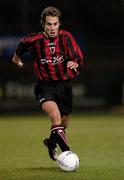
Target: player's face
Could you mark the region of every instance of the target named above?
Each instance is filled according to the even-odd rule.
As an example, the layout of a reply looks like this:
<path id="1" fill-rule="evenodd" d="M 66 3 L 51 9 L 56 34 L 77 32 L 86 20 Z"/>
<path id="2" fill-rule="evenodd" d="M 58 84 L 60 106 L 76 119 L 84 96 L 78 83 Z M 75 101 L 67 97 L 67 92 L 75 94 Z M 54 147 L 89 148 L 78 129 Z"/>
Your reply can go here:
<path id="1" fill-rule="evenodd" d="M 60 23 L 59 18 L 55 16 L 55 17 L 50 16 L 46 16 L 44 27 L 44 32 L 47 37 L 54 38 L 58 35 L 59 27 L 60 27 Z"/>

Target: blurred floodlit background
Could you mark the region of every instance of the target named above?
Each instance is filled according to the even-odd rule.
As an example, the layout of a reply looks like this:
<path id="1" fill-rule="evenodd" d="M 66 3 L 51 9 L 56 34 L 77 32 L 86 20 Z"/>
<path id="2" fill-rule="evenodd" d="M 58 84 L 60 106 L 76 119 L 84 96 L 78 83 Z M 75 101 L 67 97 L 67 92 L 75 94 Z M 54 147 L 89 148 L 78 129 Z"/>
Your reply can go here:
<path id="1" fill-rule="evenodd" d="M 5 0 L 1 1 L 0 10 L 0 114 L 11 112 L 34 112 L 39 110 L 33 93 L 33 89 L 35 81 L 33 70 L 33 63 L 32 58 L 28 55 L 23 56 L 25 65 L 24 68 L 19 70 L 15 68 L 11 62 L 12 57 L 16 48 L 20 38 L 28 33 L 41 31 L 40 16 L 42 10 L 47 6 L 52 5 L 58 7 L 61 11 L 63 15 L 62 22 L 62 28 L 63 28 L 69 31 L 74 35 L 85 55 L 85 67 L 82 71 L 80 77 L 73 81 L 74 105 L 74 109 L 80 111 L 113 110 L 111 109 L 118 110 L 119 109 L 123 111 L 124 101 L 124 0 L 75 0 L 58 1 L 56 0 L 34 0 L 23 0 L 19 1 L 13 0 L 9 1 Z"/>

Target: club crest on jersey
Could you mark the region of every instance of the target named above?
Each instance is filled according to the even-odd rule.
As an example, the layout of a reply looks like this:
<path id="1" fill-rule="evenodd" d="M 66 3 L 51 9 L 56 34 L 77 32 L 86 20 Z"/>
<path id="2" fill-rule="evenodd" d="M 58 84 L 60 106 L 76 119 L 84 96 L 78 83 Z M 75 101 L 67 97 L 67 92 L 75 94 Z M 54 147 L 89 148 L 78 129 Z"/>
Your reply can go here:
<path id="1" fill-rule="evenodd" d="M 48 44 L 51 54 L 54 54 L 55 52 L 55 43 L 53 42 L 51 42 Z"/>
<path id="2" fill-rule="evenodd" d="M 55 46 L 51 47 L 49 47 L 50 49 L 51 54 L 54 54 L 55 52 Z"/>

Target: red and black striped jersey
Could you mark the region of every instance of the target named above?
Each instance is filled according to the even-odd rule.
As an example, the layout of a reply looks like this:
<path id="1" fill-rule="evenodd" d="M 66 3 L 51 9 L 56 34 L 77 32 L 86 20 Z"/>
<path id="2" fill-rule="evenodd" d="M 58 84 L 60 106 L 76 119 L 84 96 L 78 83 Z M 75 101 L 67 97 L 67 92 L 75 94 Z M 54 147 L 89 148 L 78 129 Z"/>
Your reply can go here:
<path id="1" fill-rule="evenodd" d="M 53 80 L 66 80 L 74 77 L 78 75 L 80 71 L 83 64 L 83 55 L 79 46 L 74 38 L 71 34 L 72 33 L 63 30 L 59 30 L 59 33 L 57 37 L 53 38 L 48 38 L 42 33 L 43 32 L 30 34 L 22 38 L 16 50 L 16 54 L 21 58 L 23 54 L 28 52 L 32 54 L 34 62 L 34 69 L 36 77 L 39 80 L 44 80 L 48 81 Z M 79 65 L 77 72 L 76 72 L 72 69 L 67 68 L 67 62 L 69 61 L 73 61 L 78 63 Z"/>

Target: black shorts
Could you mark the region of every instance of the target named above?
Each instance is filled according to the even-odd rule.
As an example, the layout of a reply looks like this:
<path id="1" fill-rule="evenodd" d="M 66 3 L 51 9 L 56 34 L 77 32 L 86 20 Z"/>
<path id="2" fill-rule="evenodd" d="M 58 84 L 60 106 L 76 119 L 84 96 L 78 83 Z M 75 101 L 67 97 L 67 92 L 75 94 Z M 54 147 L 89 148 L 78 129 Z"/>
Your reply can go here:
<path id="1" fill-rule="evenodd" d="M 67 81 L 52 81 L 48 82 L 44 81 L 37 82 L 37 85 L 36 83 L 34 91 L 37 101 L 41 104 L 47 101 L 52 101 L 56 102 L 60 111 L 61 116 L 66 115 L 67 115 L 71 114 L 72 110 L 72 88 L 71 84 L 69 80 L 65 80 Z"/>

